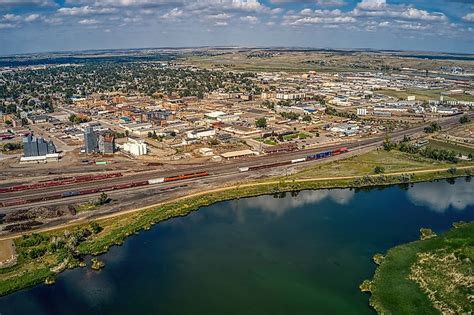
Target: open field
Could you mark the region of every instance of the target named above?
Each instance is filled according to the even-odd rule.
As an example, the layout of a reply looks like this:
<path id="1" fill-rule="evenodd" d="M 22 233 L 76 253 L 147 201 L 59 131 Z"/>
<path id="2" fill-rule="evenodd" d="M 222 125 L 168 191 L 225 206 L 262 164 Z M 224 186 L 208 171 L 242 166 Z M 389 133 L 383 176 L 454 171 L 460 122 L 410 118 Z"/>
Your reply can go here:
<path id="1" fill-rule="evenodd" d="M 312 167 L 293 178 L 273 178 L 266 182 L 244 182 L 200 192 L 156 205 L 140 209 L 131 209 L 125 212 L 112 214 L 97 221 L 98 224 L 82 221 L 74 222 L 64 226 L 51 228 L 40 233 L 16 238 L 15 242 L 19 258 L 16 266 L 0 269 L 0 295 L 4 295 L 22 288 L 44 282 L 66 268 L 78 267 L 84 255 L 96 255 L 107 251 L 110 246 L 122 244 L 125 238 L 144 229 L 150 228 L 153 224 L 179 216 L 185 215 L 200 208 L 220 201 L 260 195 L 309 189 L 363 187 L 415 182 L 462 176 L 472 173 L 474 165 L 457 165 L 456 173 L 448 172 L 449 164 L 434 164 L 429 160 L 415 160 L 396 151 L 387 152 L 376 151 L 342 161 L 327 163 L 329 171 L 319 173 L 317 168 Z M 395 160 L 399 162 L 390 170 L 397 170 L 381 175 L 373 175 L 372 166 Z M 355 165 L 360 165 L 356 170 L 350 171 Z"/>
<path id="2" fill-rule="evenodd" d="M 380 264 L 371 283 L 365 283 L 366 289 L 372 293 L 370 304 L 381 314 L 410 314 L 416 309 L 416 314 L 432 314 L 436 313 L 451 314 L 467 314 L 472 312 L 472 263 L 474 259 L 474 222 L 463 224 L 455 224 L 455 228 L 440 236 L 436 236 L 395 247 L 388 251 L 386 257 L 380 256 L 376 261 Z"/>
<path id="3" fill-rule="evenodd" d="M 461 145 L 454 143 L 436 140 L 429 140 L 428 148 L 429 147 L 439 149 L 441 149 L 458 152 L 462 153 L 464 155 L 474 154 L 474 148 L 469 146 Z"/>
<path id="4" fill-rule="evenodd" d="M 269 49 L 243 49 L 208 49 L 204 54 L 198 55 L 194 54 L 184 55 L 186 63 L 206 68 L 219 67 L 247 71 L 260 71 L 273 72 L 277 71 L 294 72 L 305 72 L 313 70 L 324 72 L 352 72 L 372 70 L 398 70 L 402 68 L 415 68 L 419 70 L 438 70 L 442 67 L 461 66 L 466 69 L 473 69 L 474 62 L 469 60 L 430 59 L 418 58 L 414 56 L 381 52 L 355 51 L 293 50 Z"/>
<path id="5" fill-rule="evenodd" d="M 12 241 L 10 240 L 4 240 L 0 241 L 0 263 L 6 261 L 10 259 L 14 253 L 13 254 L 12 245 Z"/>
<path id="6" fill-rule="evenodd" d="M 435 90 L 413 89 L 401 91 L 389 90 L 379 90 L 375 92 L 403 100 L 407 100 L 407 96 L 416 96 L 416 100 L 423 101 L 435 100 L 439 100 L 442 92 L 447 92 L 442 90 Z M 444 101 L 465 101 L 474 102 L 474 96 L 465 94 L 459 94 L 455 95 L 444 96 Z"/>
<path id="7" fill-rule="evenodd" d="M 356 156 L 326 164 L 314 166 L 290 176 L 289 179 L 297 179 L 319 177 L 344 176 L 362 176 L 368 174 L 374 174 L 374 167 L 379 166 L 384 168 L 386 173 L 399 172 L 410 170 L 414 171 L 421 170 L 426 170 L 436 168 L 449 168 L 451 164 L 444 162 L 436 161 L 419 156 L 392 150 L 390 152 L 380 149 Z"/>

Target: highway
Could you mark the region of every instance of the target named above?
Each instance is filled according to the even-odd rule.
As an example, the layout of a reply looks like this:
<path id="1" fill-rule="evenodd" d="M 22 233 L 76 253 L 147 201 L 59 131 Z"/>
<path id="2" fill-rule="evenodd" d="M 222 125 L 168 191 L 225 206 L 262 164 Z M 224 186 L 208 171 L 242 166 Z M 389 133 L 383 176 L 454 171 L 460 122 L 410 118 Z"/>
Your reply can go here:
<path id="1" fill-rule="evenodd" d="M 128 183 L 144 181 L 152 179 L 197 172 L 208 171 L 211 176 L 205 177 L 206 181 L 211 180 L 218 182 L 219 178 L 239 173 L 238 168 L 243 167 L 262 165 L 302 158 L 314 153 L 346 147 L 350 150 L 355 150 L 365 148 L 373 148 L 382 145 L 386 136 L 378 136 L 376 137 L 354 141 L 350 143 L 325 146 L 315 148 L 249 158 L 243 158 L 204 165 L 202 164 L 184 168 L 174 171 L 153 170 L 111 179 L 100 181 L 94 181 L 32 190 L 13 192 L 0 194 L 0 201 L 19 199 L 27 199 L 50 196 L 68 192 L 94 188 L 99 188 Z M 160 188 L 174 186 L 193 182 L 203 178 L 174 182 L 124 189 L 128 191 L 135 191 Z M 426 125 L 416 127 L 391 133 L 391 140 L 397 140 L 401 138 L 423 132 Z M 459 116 L 454 116 L 438 121 L 443 128 L 449 128 L 459 123 Z M 91 194 L 72 197 L 65 199 L 69 202 L 77 202 L 91 199 Z M 50 200 L 37 203 L 43 205 L 58 203 L 58 200 Z M 5 213 L 7 209 L 23 208 L 27 205 L 4 208 L 0 211 Z M 309 164 L 314 162 L 304 162 Z"/>

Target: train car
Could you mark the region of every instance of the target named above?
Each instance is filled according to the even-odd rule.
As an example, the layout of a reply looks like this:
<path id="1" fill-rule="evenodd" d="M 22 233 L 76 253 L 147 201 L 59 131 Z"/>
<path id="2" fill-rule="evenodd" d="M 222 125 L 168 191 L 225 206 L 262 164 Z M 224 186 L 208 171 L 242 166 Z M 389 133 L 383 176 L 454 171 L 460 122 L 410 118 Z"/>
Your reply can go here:
<path id="1" fill-rule="evenodd" d="M 162 183 L 165 181 L 165 178 L 154 178 L 156 179 L 152 179 L 148 180 L 148 183 L 151 185 L 155 184 Z"/>
<path id="2" fill-rule="evenodd" d="M 76 191 L 72 191 L 70 192 L 66 192 L 62 194 L 62 197 L 70 197 L 80 195 L 80 192 Z"/>
<path id="3" fill-rule="evenodd" d="M 346 148 L 345 147 L 332 151 L 332 155 L 339 155 L 345 153 L 347 153 L 349 150 Z"/>
<path id="4" fill-rule="evenodd" d="M 9 200 L 2 202 L 2 206 L 5 207 L 20 205 L 27 204 L 27 201 L 23 199 L 16 199 L 14 200 Z"/>
<path id="5" fill-rule="evenodd" d="M 14 192 L 19 191 L 38 189 L 50 187 L 54 187 L 64 185 L 76 183 L 83 182 L 115 178 L 123 176 L 123 174 L 119 172 L 115 173 L 95 175 L 83 175 L 79 176 L 53 180 L 54 181 L 44 181 L 32 184 L 26 184 L 13 186 L 0 189 L 0 193 Z"/>
<path id="6" fill-rule="evenodd" d="M 84 195 L 91 194 L 99 192 L 99 189 L 98 188 L 95 188 L 91 189 L 82 190 L 78 193 L 81 195 Z"/>
<path id="7" fill-rule="evenodd" d="M 181 180 L 195 178 L 206 176 L 210 175 L 209 174 L 206 170 L 205 172 L 201 172 L 188 174 L 180 175 L 172 177 L 168 177 L 164 178 L 164 182 L 167 182 Z"/>
<path id="8" fill-rule="evenodd" d="M 332 155 L 332 151 L 324 151 L 326 152 L 322 152 L 311 155 L 308 155 L 306 158 L 307 161 L 311 160 L 315 160 L 325 158 L 331 157 Z"/>
<path id="9" fill-rule="evenodd" d="M 258 170 L 262 169 L 271 168 L 283 166 L 291 164 L 291 161 L 283 161 L 285 162 L 281 162 L 269 164 L 260 165 L 251 167 L 249 167 L 249 170 L 254 171 L 254 170 Z"/>
<path id="10" fill-rule="evenodd" d="M 306 158 L 299 158 L 301 159 L 297 159 L 291 160 L 291 162 L 292 164 L 297 163 L 305 162 L 306 160 Z"/>

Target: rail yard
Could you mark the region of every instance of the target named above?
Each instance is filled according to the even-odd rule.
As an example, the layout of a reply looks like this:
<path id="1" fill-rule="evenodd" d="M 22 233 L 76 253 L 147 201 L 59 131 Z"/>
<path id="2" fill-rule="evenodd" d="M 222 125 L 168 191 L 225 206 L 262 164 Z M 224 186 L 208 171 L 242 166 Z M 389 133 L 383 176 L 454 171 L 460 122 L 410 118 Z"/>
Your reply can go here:
<path id="1" fill-rule="evenodd" d="M 40 181 L 14 185 L 3 183 L 0 189 L 0 212 L 4 215 L 12 214 L 26 207 L 43 207 L 72 204 L 86 202 L 103 193 L 107 193 L 112 198 L 125 201 L 127 199 L 132 200 L 143 193 L 149 197 L 152 195 L 154 200 L 167 200 L 194 192 L 205 187 L 211 187 L 219 183 L 229 183 L 265 177 L 271 175 L 283 175 L 295 169 L 301 169 L 313 163 L 319 163 L 359 153 L 359 151 L 375 149 L 383 144 L 384 137 L 380 136 L 360 141 L 348 142 L 344 146 L 338 145 L 328 146 L 317 149 L 293 150 L 255 157 L 246 157 L 225 161 L 212 165 L 200 164 L 171 171 L 163 171 L 159 169 L 135 173 L 131 173 L 125 170 L 121 172 L 111 172 L 93 175 L 80 175 L 59 177 L 55 175 L 48 180 L 43 177 Z M 414 137 L 423 136 L 424 124 L 417 127 L 399 131 L 392 133 L 392 139 L 396 140 L 408 136 Z M 102 215 L 128 210 L 128 202 L 123 202 L 124 206 L 112 209 L 106 208 L 82 215 L 98 218 Z M 459 117 L 455 116 L 443 119 L 439 123 L 445 128 L 449 128 L 458 124 Z M 21 225 L 23 222 L 16 222 L 13 226 L 14 232 L 20 223 L 21 228 L 32 229 L 45 225 Z M 65 218 L 54 218 L 46 221 L 47 225 L 64 223 Z M 6 223 L 4 233 L 10 233 L 12 223 Z M 77 216 L 69 219 L 78 220 Z"/>

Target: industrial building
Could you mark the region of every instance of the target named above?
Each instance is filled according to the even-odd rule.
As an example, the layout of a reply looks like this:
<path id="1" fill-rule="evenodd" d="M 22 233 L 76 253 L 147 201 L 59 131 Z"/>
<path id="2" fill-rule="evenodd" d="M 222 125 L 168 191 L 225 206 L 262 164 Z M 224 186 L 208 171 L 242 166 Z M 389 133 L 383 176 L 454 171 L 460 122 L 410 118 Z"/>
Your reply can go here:
<path id="1" fill-rule="evenodd" d="M 97 135 L 94 131 L 93 127 L 90 126 L 85 129 L 84 134 L 84 146 L 85 152 L 86 154 L 97 153 L 98 151 L 98 139 Z"/>
<path id="2" fill-rule="evenodd" d="M 49 154 L 56 154 L 56 149 L 54 144 L 51 140 L 49 141 L 44 140 L 46 139 L 34 137 L 32 134 L 28 134 L 23 140 L 24 157 L 32 157 L 45 156 Z"/>
<path id="3" fill-rule="evenodd" d="M 128 138 L 128 142 L 123 145 L 123 150 L 135 156 L 139 156 L 146 155 L 147 153 L 147 144 L 143 141 L 145 140 L 139 140 L 131 138 Z"/>
<path id="4" fill-rule="evenodd" d="M 85 129 L 84 134 L 84 149 L 86 154 L 99 153 L 107 154 L 111 154 L 115 152 L 115 139 L 114 135 L 108 132 L 103 132 L 99 134 L 96 133 L 93 128 L 89 126 Z"/>

